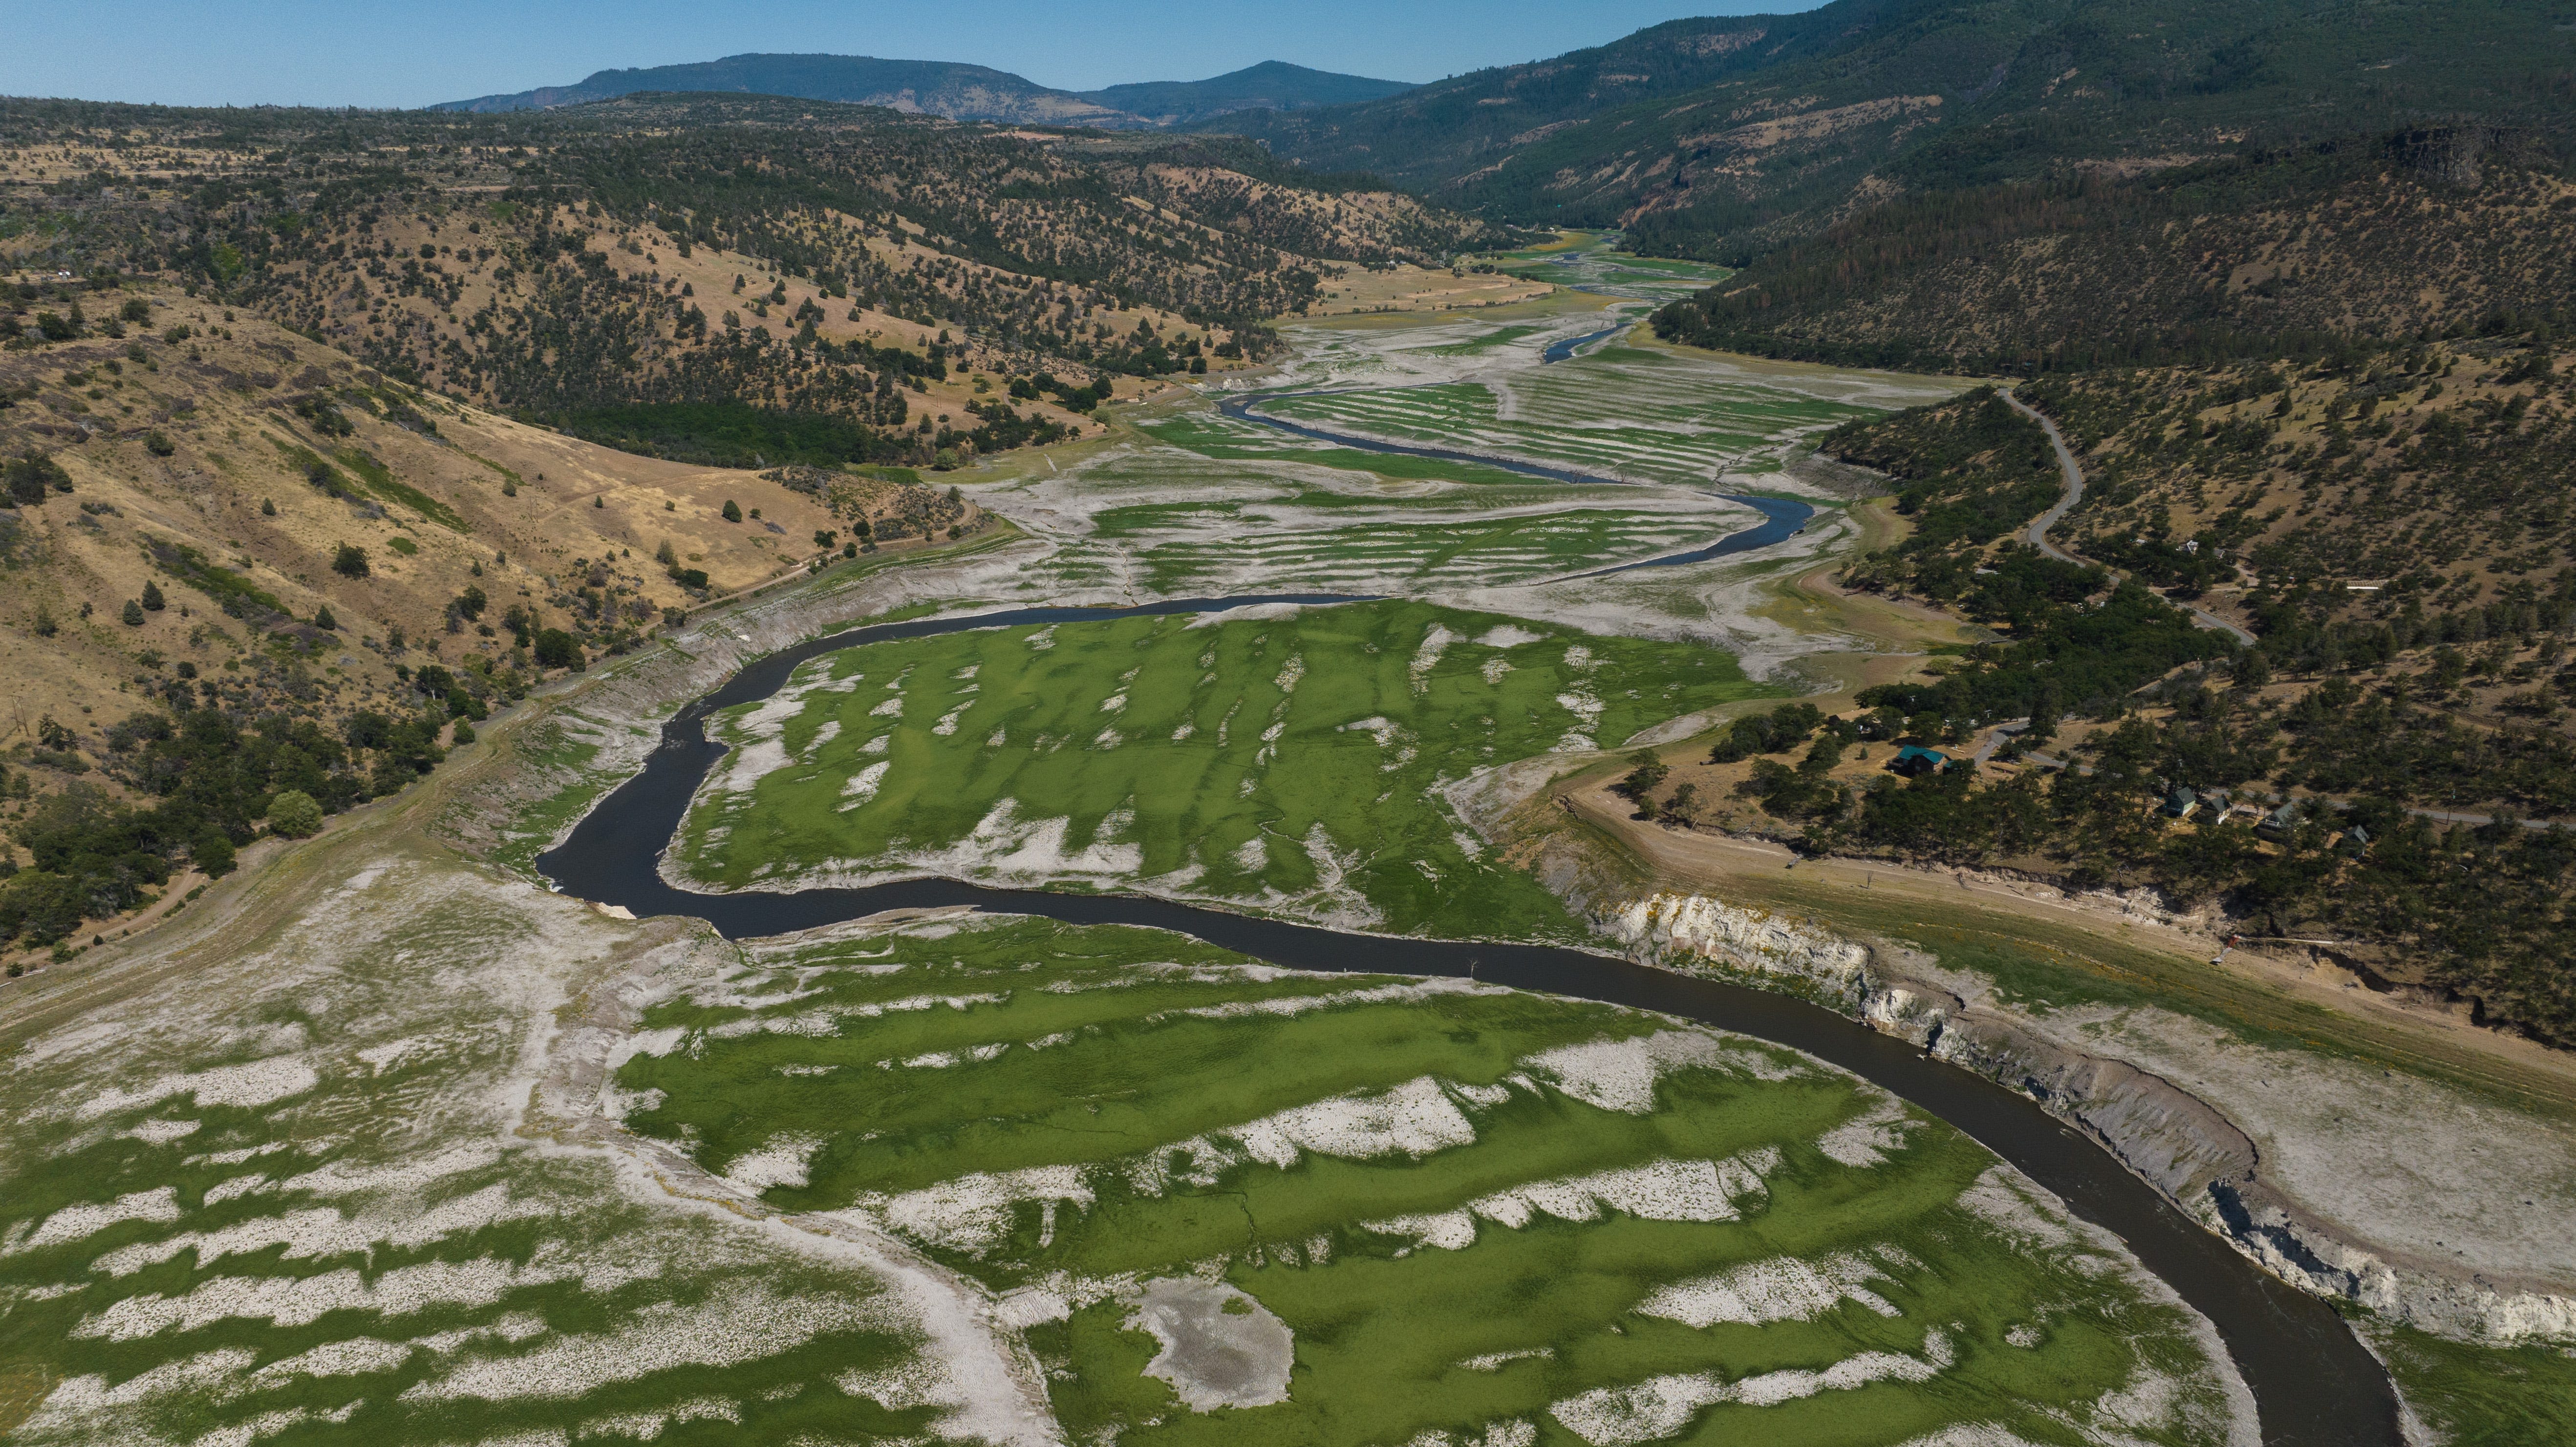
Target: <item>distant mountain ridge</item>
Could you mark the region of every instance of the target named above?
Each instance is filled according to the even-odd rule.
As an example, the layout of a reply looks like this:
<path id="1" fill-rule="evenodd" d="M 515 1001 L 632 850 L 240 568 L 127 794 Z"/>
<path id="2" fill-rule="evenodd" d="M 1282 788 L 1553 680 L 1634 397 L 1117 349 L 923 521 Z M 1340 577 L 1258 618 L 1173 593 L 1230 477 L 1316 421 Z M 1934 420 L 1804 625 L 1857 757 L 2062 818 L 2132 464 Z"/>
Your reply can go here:
<path id="1" fill-rule="evenodd" d="M 1286 111 L 1380 100 L 1415 88 L 1409 83 L 1338 74 L 1271 60 L 1207 80 L 1130 83 L 1084 93 L 1049 88 L 1008 72 L 969 63 L 812 54 L 743 54 L 708 62 L 600 71 L 575 84 L 440 103 L 428 109 L 489 113 L 564 106 L 647 91 L 746 93 L 878 106 L 959 120 L 1133 129 L 1191 124 L 1243 109 Z"/>
<path id="2" fill-rule="evenodd" d="M 1411 84 L 1315 70 L 1279 61 L 1267 61 L 1207 80 L 1194 82 L 1149 82 L 1117 85 L 1081 94 L 1087 100 L 1164 125 L 1183 125 L 1242 110 L 1261 109 L 1285 111 L 1380 100 L 1417 88 Z"/>

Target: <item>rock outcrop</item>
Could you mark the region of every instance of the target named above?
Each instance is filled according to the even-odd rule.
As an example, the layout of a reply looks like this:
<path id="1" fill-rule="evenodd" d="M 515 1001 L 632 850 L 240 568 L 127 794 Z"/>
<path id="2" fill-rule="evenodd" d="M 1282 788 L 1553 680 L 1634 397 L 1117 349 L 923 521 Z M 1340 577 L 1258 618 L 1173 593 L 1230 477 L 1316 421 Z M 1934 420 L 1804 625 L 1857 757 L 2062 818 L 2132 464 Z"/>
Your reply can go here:
<path id="1" fill-rule="evenodd" d="M 2425 1270 L 2343 1236 L 2266 1182 L 2260 1150 L 2244 1130 L 2208 1102 L 2163 1077 L 2121 1060 L 2090 1053 L 2044 1033 L 2033 1018 L 1986 999 L 1980 985 L 1903 946 L 1845 938 L 1799 917 L 1690 894 L 1658 893 L 1595 912 L 1596 923 L 1640 963 L 1792 993 L 1922 1047 L 1935 1057 L 2014 1089 L 2084 1131 L 2179 1207 L 2284 1281 L 2318 1295 L 2344 1299 L 2391 1319 L 2454 1338 L 2500 1343 L 2546 1340 L 2576 1342 L 2576 1297 L 2500 1284 L 2477 1274 Z"/>

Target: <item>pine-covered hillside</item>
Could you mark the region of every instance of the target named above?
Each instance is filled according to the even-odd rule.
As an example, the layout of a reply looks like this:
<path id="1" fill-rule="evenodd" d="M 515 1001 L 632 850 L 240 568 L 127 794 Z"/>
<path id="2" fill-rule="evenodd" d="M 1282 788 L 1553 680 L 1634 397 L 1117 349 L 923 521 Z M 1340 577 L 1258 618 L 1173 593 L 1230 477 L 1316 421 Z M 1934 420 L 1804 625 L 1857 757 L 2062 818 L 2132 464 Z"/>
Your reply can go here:
<path id="1" fill-rule="evenodd" d="M 1887 199 L 2104 168 L 2126 173 L 2349 136 L 2470 123 L 2538 134 L 2562 145 L 2576 100 L 2576 27 L 2548 0 L 2473 0 L 2430 7 L 2357 0 L 2321 5 L 2264 0 L 1838 0 L 1804 13 L 1679 20 L 1550 59 L 1474 72 L 1363 105 L 1225 116 L 1202 125 L 1254 137 L 1317 170 L 1370 168 L 1438 202 L 1513 222 L 1622 227 L 1645 249 L 1733 262 Z"/>

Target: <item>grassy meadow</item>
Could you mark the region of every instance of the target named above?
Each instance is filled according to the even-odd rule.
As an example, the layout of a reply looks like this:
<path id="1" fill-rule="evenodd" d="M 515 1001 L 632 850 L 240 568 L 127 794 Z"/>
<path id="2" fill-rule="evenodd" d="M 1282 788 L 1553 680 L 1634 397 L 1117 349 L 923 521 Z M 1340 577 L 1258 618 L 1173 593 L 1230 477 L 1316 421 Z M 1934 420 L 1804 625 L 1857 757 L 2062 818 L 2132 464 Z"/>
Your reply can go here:
<path id="1" fill-rule="evenodd" d="M 1011 918 L 927 921 L 750 949 L 739 968 L 647 1012 L 655 1052 L 629 1059 L 613 1082 L 629 1128 L 681 1145 L 776 1208 L 878 1224 L 993 1291 L 1045 1366 L 1056 1414 L 1073 1442 L 1237 1444 L 1769 1442 L 1897 1445 L 1951 1429 L 2011 1432 L 1956 1440 L 2223 1442 L 2227 1402 L 2185 1314 L 1963 1136 L 1795 1053 L 1629 1011 L 1476 985 L 1278 972 L 1169 933 Z M 1291 1344 L 1276 1359 L 1201 1369 L 1138 1321 L 1158 1282 L 1226 1302 L 1220 1313 Z M 1212 1376 L 1232 1385 L 1237 1404 L 1193 1405 Z"/>
<path id="2" fill-rule="evenodd" d="M 1693 295 L 1733 274 L 1728 268 L 1684 260 L 1646 257 L 1617 252 L 1603 233 L 1567 231 L 1552 242 L 1520 250 L 1495 254 L 1491 260 L 1507 274 L 1629 299 L 1660 302 Z"/>
<path id="3" fill-rule="evenodd" d="M 1326 428 L 1598 473 L 1622 483 L 1568 486 L 1474 460 L 1396 456 L 1289 434 L 1206 406 L 1143 414 L 1120 439 L 1060 468 L 1026 469 L 978 497 L 1055 545 L 1009 586 L 1030 598 L 1114 590 L 1130 598 L 1296 590 L 1438 595 L 1464 589 L 1537 585 L 1705 545 L 1753 523 L 1752 513 L 1712 492 L 1764 485 L 1802 439 L 1851 418 L 1933 400 L 1957 389 L 1944 379 L 1761 363 L 1608 340 L 1560 363 L 1543 360 L 1549 344 L 1619 326 L 1628 314 L 1559 302 L 1493 316 L 1369 317 L 1297 325 L 1297 350 L 1263 386 L 1266 411 Z M 1620 602 L 1638 617 L 1672 616 L 1661 606 Z"/>
<path id="4" fill-rule="evenodd" d="M 1480 769 L 1549 753 L 1614 747 L 1648 725 L 1761 692 L 1723 651 L 1691 644 L 1605 637 L 1409 602 L 1377 602 L 1254 617 L 1212 614 L 975 631 L 860 647 L 808 663 L 778 695 L 710 722 L 736 751 L 718 766 L 684 828 L 678 859 L 694 878 L 723 888 L 921 873 L 1063 887 L 1131 887 L 1397 932 L 1479 937 L 1580 937 L 1582 928 L 1535 879 L 1494 859 L 1452 814 L 1439 789 Z"/>
<path id="5" fill-rule="evenodd" d="M 1286 419 L 1338 426 L 1377 437 L 1515 457 L 1638 481 L 1705 486 L 1727 473 L 1756 474 L 1778 466 L 1771 454 L 1783 437 L 1822 430 L 1880 409 L 1829 395 L 1811 395 L 1755 378 L 1721 376 L 1704 360 L 1611 342 L 1557 364 L 1493 377 L 1287 396 L 1264 404 L 1264 409 Z"/>
<path id="6" fill-rule="evenodd" d="M 1196 412 L 1144 425 L 1159 445 L 1108 456 L 1048 490 L 1084 510 L 1089 526 L 1050 567 L 1051 574 L 1074 570 L 1095 581 L 1115 576 L 1166 597 L 1253 590 L 1409 592 L 1536 583 L 1628 560 L 1699 546 L 1751 522 L 1746 509 L 1705 496 L 1613 486 L 1566 486 L 1471 462 L 1386 455 L 1297 439 L 1246 420 Z"/>

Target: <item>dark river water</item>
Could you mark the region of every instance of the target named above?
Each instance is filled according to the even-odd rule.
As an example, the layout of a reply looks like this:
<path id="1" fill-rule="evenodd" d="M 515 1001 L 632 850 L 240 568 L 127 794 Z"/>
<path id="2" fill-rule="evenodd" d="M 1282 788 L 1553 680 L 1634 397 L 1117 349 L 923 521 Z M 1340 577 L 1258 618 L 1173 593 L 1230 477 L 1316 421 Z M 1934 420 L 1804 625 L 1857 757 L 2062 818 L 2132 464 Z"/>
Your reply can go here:
<path id="1" fill-rule="evenodd" d="M 995 889 L 935 877 L 867 887 L 708 895 L 675 889 L 657 868 L 701 780 L 727 749 L 705 737 L 704 719 L 711 711 L 770 697 L 802 661 L 850 646 L 980 628 L 1200 612 L 1260 603 L 1332 604 L 1359 600 L 1345 595 L 1276 595 L 1163 602 L 1136 609 L 1039 608 L 871 625 L 806 642 L 758 660 L 675 716 L 641 772 L 609 794 L 537 867 L 564 892 L 647 916 L 680 915 L 706 920 L 727 938 L 767 937 L 897 909 L 954 905 L 1075 922 L 1168 928 L 1285 967 L 1322 971 L 1474 978 L 1524 989 L 1662 1012 L 1801 1050 L 1860 1075 L 1956 1126 L 2122 1239 L 2141 1261 L 2214 1324 L 2257 1399 L 2265 1443 L 2346 1447 L 2400 1444 L 2394 1395 L 2385 1373 L 2326 1303 L 2286 1287 L 2187 1218 L 2087 1138 L 2011 1091 L 1932 1059 L 1918 1048 L 1791 997 L 1678 975 L 1566 947 L 1381 937 L 1281 922 L 1144 897 Z"/>
<path id="2" fill-rule="evenodd" d="M 1542 365 L 1555 364 L 1569 359 L 1583 346 L 1627 331 L 1629 322 L 1616 326 L 1575 337 L 1563 338 L 1549 344 L 1542 352 Z"/>

